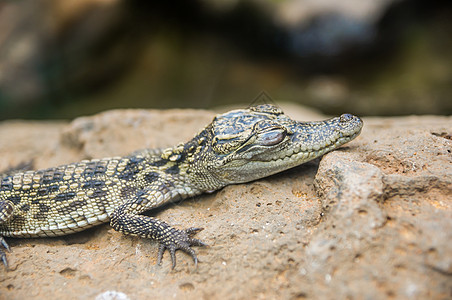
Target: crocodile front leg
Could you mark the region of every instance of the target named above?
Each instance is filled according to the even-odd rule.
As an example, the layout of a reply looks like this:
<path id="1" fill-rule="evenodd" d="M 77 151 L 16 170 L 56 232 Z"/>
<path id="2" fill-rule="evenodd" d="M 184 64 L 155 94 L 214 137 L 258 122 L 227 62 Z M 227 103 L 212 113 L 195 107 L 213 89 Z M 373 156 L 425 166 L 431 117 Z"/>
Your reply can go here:
<path id="1" fill-rule="evenodd" d="M 13 214 L 14 210 L 14 205 L 11 201 L 7 200 L 0 200 L 0 224 L 3 224 L 10 220 Z M 6 251 L 10 252 L 10 249 L 8 245 L 4 239 L 0 234 L 0 259 L 7 268 L 8 268 L 8 264 L 5 251 L 1 248 L 3 247 Z"/>
<path id="2" fill-rule="evenodd" d="M 195 246 L 206 246 L 206 244 L 197 239 L 192 237 L 203 228 L 189 228 L 185 230 L 181 230 L 174 228 L 165 222 L 152 217 L 145 216 L 139 214 L 150 207 L 155 207 L 161 205 L 162 199 L 166 195 L 164 202 L 171 201 L 170 196 L 177 194 L 177 196 L 172 198 L 180 198 L 179 194 L 175 193 L 160 194 L 151 189 L 146 189 L 137 193 L 135 197 L 117 208 L 112 214 L 110 224 L 115 230 L 125 234 L 138 236 L 155 240 L 159 243 L 159 247 L 157 263 L 160 265 L 163 254 L 167 248 L 170 252 L 173 270 L 176 265 L 175 251 L 179 249 L 191 255 L 196 266 L 198 261 L 195 251 L 190 247 Z"/>

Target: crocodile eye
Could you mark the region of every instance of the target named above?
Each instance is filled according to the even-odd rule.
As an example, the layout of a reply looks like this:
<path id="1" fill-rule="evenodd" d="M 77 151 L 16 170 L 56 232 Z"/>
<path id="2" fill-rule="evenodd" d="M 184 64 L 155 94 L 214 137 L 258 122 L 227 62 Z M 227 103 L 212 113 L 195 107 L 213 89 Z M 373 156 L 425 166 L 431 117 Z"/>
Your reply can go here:
<path id="1" fill-rule="evenodd" d="M 286 132 L 281 130 L 272 130 L 267 132 L 260 134 L 259 141 L 261 145 L 266 146 L 272 146 L 277 144 L 283 141 L 286 135 Z"/>
<path id="2" fill-rule="evenodd" d="M 353 119 L 353 115 L 349 114 L 342 114 L 340 117 L 340 121 L 341 123 L 345 123 L 349 122 Z"/>

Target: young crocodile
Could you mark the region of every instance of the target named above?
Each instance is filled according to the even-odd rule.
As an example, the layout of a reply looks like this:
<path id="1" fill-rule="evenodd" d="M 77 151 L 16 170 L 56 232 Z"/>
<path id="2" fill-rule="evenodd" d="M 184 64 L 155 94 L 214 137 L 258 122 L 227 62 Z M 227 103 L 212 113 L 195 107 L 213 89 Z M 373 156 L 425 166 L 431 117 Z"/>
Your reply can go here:
<path id="1" fill-rule="evenodd" d="M 363 124 L 359 117 L 347 114 L 320 122 L 298 122 L 291 119 L 278 108 L 271 105 L 259 105 L 247 109 L 235 110 L 219 115 L 190 141 L 165 150 L 146 150 L 121 158 L 110 158 L 86 161 L 43 170 L 21 172 L 11 175 L 0 176 L 0 257 L 7 267 L 6 253 L 2 248 L 10 250 L 3 237 L 46 237 L 59 236 L 81 231 L 110 220 L 110 225 L 117 231 L 155 240 L 159 243 L 158 260 L 159 265 L 166 248 L 170 251 L 173 269 L 176 265 L 175 250 L 180 249 L 190 254 L 197 265 L 197 257 L 191 246 L 202 246 L 206 244 L 192 237 L 201 228 L 176 229 L 164 222 L 152 217 L 141 215 L 143 212 L 170 202 L 217 190 L 227 185 L 247 182 L 268 176 L 296 166 L 316 158 L 352 140 L 360 133 Z"/>

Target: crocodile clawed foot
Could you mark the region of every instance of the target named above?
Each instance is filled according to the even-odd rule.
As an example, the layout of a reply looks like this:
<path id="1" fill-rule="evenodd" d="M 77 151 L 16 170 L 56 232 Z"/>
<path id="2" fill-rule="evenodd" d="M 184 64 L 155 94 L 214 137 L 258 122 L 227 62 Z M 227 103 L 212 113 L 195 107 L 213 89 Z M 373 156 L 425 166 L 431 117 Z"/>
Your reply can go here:
<path id="1" fill-rule="evenodd" d="M 8 270 L 8 264 L 5 251 L 3 251 L 0 247 L 0 258 L 3 263 Z M 6 242 L 2 236 L 0 236 L 0 245 L 4 247 L 8 252 L 11 252 L 9 245 Z"/>
<path id="2" fill-rule="evenodd" d="M 191 255 L 196 266 L 197 266 L 198 260 L 195 251 L 190 247 L 195 246 L 206 246 L 208 245 L 198 239 L 193 238 L 191 237 L 204 228 L 191 228 L 184 230 L 180 230 L 171 228 L 164 240 L 159 241 L 159 247 L 157 263 L 160 266 L 163 256 L 166 249 L 170 252 L 172 263 L 172 269 L 174 269 L 176 265 L 176 258 L 175 254 L 176 250 L 181 250 Z"/>

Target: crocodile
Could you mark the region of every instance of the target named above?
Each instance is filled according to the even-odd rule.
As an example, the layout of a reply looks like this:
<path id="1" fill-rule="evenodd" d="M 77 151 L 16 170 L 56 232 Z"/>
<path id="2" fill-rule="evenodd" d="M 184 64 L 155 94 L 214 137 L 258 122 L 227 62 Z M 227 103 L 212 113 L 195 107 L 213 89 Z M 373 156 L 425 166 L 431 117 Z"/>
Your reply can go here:
<path id="1" fill-rule="evenodd" d="M 289 169 L 321 156 L 352 140 L 360 134 L 363 124 L 359 117 L 348 114 L 322 121 L 308 122 L 295 121 L 283 113 L 281 109 L 273 105 L 263 104 L 218 115 L 190 141 L 165 149 L 149 149 L 133 152 L 130 156 L 88 160 L 38 171 L 23 171 L 0 176 L 0 258 L 8 269 L 6 254 L 10 249 L 4 237 L 24 238 L 61 236 L 81 231 L 108 221 L 116 231 L 157 241 L 158 245 L 157 265 L 161 263 L 164 252 L 169 250 L 173 269 L 176 265 L 175 251 L 180 250 L 189 254 L 197 266 L 198 259 L 192 246 L 206 246 L 204 242 L 193 236 L 203 228 L 176 229 L 162 220 L 141 214 L 144 212 L 171 202 L 180 200 L 220 189 L 227 185 L 249 182 Z"/>

